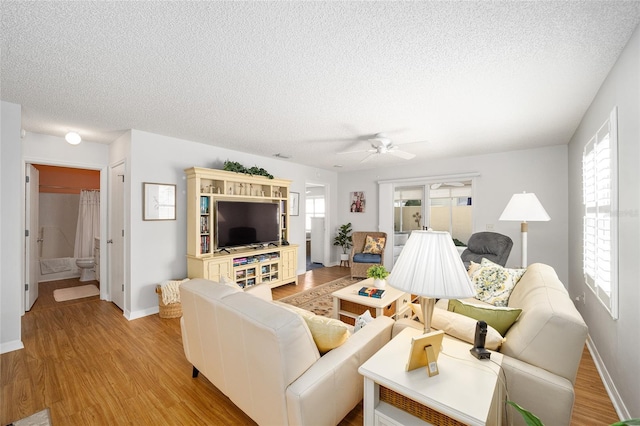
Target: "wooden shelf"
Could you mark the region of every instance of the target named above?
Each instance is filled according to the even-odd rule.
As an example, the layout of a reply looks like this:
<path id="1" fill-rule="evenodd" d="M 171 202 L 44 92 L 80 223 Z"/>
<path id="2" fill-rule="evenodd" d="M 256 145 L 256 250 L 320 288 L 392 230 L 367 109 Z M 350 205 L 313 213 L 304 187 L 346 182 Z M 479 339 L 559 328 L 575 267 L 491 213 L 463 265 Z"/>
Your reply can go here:
<path id="1" fill-rule="evenodd" d="M 215 212 L 216 200 L 257 201 L 278 204 L 280 212 L 279 223 L 280 242 L 288 241 L 288 200 L 291 181 L 283 179 L 271 179 L 261 176 L 254 176 L 219 170 L 193 167 L 185 170 L 187 178 L 187 253 L 189 278 L 200 277 L 218 281 L 224 276 L 236 282 L 243 288 L 267 282 L 272 287 L 293 282 L 297 283 L 297 245 L 284 245 L 259 248 L 251 247 L 240 247 L 231 249 L 227 252 L 216 252 L 215 241 Z M 261 266 L 250 276 L 251 265 L 241 266 L 236 264 L 235 259 L 245 256 L 258 256 L 273 252 L 278 258 L 268 262 L 268 271 L 262 272 Z M 237 273 L 245 274 L 239 279 Z"/>

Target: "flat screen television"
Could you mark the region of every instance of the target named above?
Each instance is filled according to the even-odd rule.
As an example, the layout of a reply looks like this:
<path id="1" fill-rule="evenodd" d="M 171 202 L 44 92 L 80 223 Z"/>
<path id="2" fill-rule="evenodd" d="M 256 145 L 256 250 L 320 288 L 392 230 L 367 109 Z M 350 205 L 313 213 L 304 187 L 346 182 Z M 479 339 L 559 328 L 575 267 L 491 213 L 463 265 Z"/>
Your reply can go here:
<path id="1" fill-rule="evenodd" d="M 215 207 L 215 240 L 216 248 L 220 249 L 257 244 L 279 243 L 280 238 L 279 215 L 279 205 L 275 203 L 252 202 L 242 201 L 228 201 L 218 200 Z"/>

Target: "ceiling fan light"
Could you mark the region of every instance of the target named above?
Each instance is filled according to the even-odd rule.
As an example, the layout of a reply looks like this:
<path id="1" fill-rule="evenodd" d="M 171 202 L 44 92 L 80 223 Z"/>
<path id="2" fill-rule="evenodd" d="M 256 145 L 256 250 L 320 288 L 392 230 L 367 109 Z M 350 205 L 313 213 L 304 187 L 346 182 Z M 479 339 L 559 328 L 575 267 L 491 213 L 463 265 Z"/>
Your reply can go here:
<path id="1" fill-rule="evenodd" d="M 78 145 L 82 140 L 81 136 L 76 132 L 69 132 L 65 135 L 65 139 L 69 144 L 74 145 Z"/>

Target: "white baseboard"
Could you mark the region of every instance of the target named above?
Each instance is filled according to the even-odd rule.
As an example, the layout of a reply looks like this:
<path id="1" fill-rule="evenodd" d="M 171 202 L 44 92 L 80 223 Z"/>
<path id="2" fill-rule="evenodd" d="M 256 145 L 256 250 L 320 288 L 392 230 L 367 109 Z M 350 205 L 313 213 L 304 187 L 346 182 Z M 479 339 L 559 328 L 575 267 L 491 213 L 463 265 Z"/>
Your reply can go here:
<path id="1" fill-rule="evenodd" d="M 129 320 L 133 320 L 144 317 L 159 313 L 159 306 L 156 306 L 142 310 L 134 311 L 125 311 L 124 316 Z"/>
<path id="2" fill-rule="evenodd" d="M 21 340 L 16 340 L 14 341 L 2 343 L 0 345 L 0 354 L 2 354 L 25 348 Z"/>
<path id="3" fill-rule="evenodd" d="M 602 380 L 604 386 L 617 414 L 620 419 L 627 419 L 631 418 L 630 412 L 626 407 L 619 394 L 611 377 L 608 372 L 604 363 L 597 350 L 594 343 L 591 339 L 590 334 L 587 337 L 587 347 L 592 357 L 597 370 Z"/>

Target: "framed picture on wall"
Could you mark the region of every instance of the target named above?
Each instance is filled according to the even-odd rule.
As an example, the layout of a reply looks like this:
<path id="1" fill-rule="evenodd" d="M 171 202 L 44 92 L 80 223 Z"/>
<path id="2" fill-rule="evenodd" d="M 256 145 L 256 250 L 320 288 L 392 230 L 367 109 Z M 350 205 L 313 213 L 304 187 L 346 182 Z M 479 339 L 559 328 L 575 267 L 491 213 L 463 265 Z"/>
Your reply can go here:
<path id="1" fill-rule="evenodd" d="M 366 204 L 365 195 L 363 191 L 350 192 L 350 212 L 360 213 L 364 213 Z"/>
<path id="2" fill-rule="evenodd" d="M 143 185 L 143 220 L 147 221 L 160 220 L 176 220 L 176 184 L 145 183 Z"/>
<path id="3" fill-rule="evenodd" d="M 290 192 L 289 207 L 289 215 L 292 216 L 299 216 L 299 193 L 295 192 Z"/>

